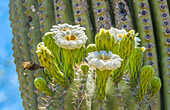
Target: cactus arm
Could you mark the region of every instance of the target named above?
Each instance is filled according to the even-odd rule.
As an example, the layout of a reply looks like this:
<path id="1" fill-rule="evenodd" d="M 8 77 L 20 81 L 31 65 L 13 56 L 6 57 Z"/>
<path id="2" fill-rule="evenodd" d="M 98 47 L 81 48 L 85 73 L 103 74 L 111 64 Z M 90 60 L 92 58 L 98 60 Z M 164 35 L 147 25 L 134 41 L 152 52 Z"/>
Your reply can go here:
<path id="1" fill-rule="evenodd" d="M 78 1 L 72 0 L 72 5 L 73 9 L 74 19 L 76 24 L 80 24 L 82 26 L 86 28 L 86 30 L 85 30 L 88 37 L 88 43 L 92 43 L 94 39 L 93 38 L 94 34 L 92 28 L 91 22 L 89 16 L 88 10 L 88 6 L 86 2 L 86 0 L 83 1 L 83 0 Z"/>
<path id="2" fill-rule="evenodd" d="M 23 60 L 21 52 L 22 54 L 22 52 L 20 48 L 19 49 L 19 45 L 18 43 L 19 37 L 17 33 L 18 33 L 17 20 L 16 18 L 15 20 L 16 16 L 16 11 L 13 11 L 16 9 L 16 5 L 14 0 L 11 0 L 9 5 L 10 9 L 10 17 L 12 30 L 14 37 L 12 41 L 13 45 L 13 48 L 12 48 L 14 52 L 13 57 L 14 55 L 15 59 L 14 61 L 16 65 L 16 70 L 18 74 L 18 77 L 20 85 L 21 97 L 23 100 L 23 105 L 26 110 L 30 108 L 29 104 L 28 89 L 27 90 L 28 82 L 26 80 L 27 75 L 23 75 L 22 62 Z"/>
<path id="3" fill-rule="evenodd" d="M 64 109 L 68 110 L 72 110 L 76 109 L 77 105 L 76 107 L 77 102 L 76 102 L 78 98 L 78 96 L 79 92 L 78 94 L 78 89 L 80 82 L 80 80 L 74 79 L 71 84 L 69 88 L 67 90 L 67 95 L 65 96 Z"/>
<path id="4" fill-rule="evenodd" d="M 168 110 L 170 107 L 170 103 L 169 105 L 170 99 L 170 93 L 169 76 L 168 74 L 170 73 L 169 62 L 170 49 L 169 45 L 170 27 L 169 23 L 166 22 L 170 22 L 170 20 L 169 15 L 170 17 L 169 11 L 167 5 L 167 1 L 165 0 L 162 1 L 164 2 L 156 1 L 151 1 L 149 0 L 149 1 L 151 8 L 152 16 L 156 16 L 158 17 L 153 17 L 153 21 L 155 32 L 156 41 L 158 41 L 157 44 L 158 50 L 158 54 L 160 63 L 159 64 L 160 68 L 160 72 L 163 84 L 163 108 L 164 110 Z M 156 10 L 158 11 L 155 11 Z"/>
<path id="5" fill-rule="evenodd" d="M 42 35 L 43 36 L 45 32 L 48 32 L 52 27 L 53 24 L 54 26 L 55 22 L 55 18 L 53 6 L 53 2 L 52 1 L 42 0 L 37 0 L 39 5 L 39 14 L 40 24 L 40 28 Z"/>
<path id="6" fill-rule="evenodd" d="M 33 61 L 37 64 L 39 64 L 38 58 L 36 52 L 35 53 L 37 45 L 37 44 L 42 41 L 41 37 L 40 24 L 39 17 L 37 13 L 38 13 L 38 2 L 34 0 L 25 0 L 23 4 L 25 8 L 25 13 L 28 17 L 30 20 L 29 26 L 30 25 L 28 32 L 28 36 L 30 40 L 30 44 L 29 42 L 31 51 L 32 58 L 31 56 L 32 61 Z M 42 93 L 38 91 L 35 91 L 37 95 L 37 100 L 38 102 L 42 102 L 42 105 L 38 103 L 38 109 L 39 107 L 40 106 L 41 106 L 46 102 L 44 101 L 43 101 L 42 97 L 46 97 L 47 95 Z M 38 77 L 42 76 L 42 70 L 40 69 L 35 71 L 34 72 L 34 77 Z"/>
<path id="7" fill-rule="evenodd" d="M 149 4 L 147 0 L 144 0 L 142 3 L 141 1 L 137 2 L 136 0 L 133 3 L 133 7 L 135 18 L 137 28 L 137 32 L 141 33 L 139 35 L 139 36 L 141 40 L 141 46 L 145 47 L 146 49 L 146 51 L 144 53 L 144 65 L 148 65 L 148 64 L 153 66 L 156 72 L 155 75 L 158 76 L 159 76 L 159 73 L 157 61 L 157 57 L 156 46 L 153 30 L 152 21 L 150 12 L 149 8 Z"/>
<path id="8" fill-rule="evenodd" d="M 126 81 L 123 80 L 121 81 L 119 87 L 120 85 L 119 89 L 120 88 L 122 94 L 124 106 L 125 110 L 138 110 L 136 109 L 140 106 L 139 105 L 135 100 L 134 93 L 133 90 L 132 92 L 129 86 Z"/>
<path id="9" fill-rule="evenodd" d="M 111 79 L 110 77 L 107 83 L 106 92 L 107 93 L 106 97 L 106 101 L 107 101 L 105 106 L 108 107 L 108 110 L 121 110 L 122 108 L 121 104 L 120 106 L 121 100 L 117 97 L 118 95 L 118 91 L 116 91 L 116 87 Z"/>
<path id="10" fill-rule="evenodd" d="M 74 24 L 74 18 L 71 5 L 69 4 L 71 4 L 71 0 L 53 0 L 54 8 L 55 18 L 56 24 L 66 23 L 70 24 Z"/>
<path id="11" fill-rule="evenodd" d="M 22 3 L 23 3 L 23 0 L 16 0 L 17 12 L 18 14 L 16 18 L 20 19 L 19 20 L 18 25 L 17 25 L 19 29 L 19 33 L 18 31 L 19 37 L 20 35 L 19 41 L 21 44 L 21 46 L 20 46 L 22 50 L 23 51 L 22 56 L 24 60 L 22 61 L 31 61 L 31 56 L 29 42 L 28 35 L 27 35 L 29 27 L 29 22 L 28 18 L 24 13 L 25 8 L 24 7 Z M 33 83 L 34 79 L 34 77 L 33 72 L 32 72 L 28 70 L 27 72 L 26 70 L 26 74 L 28 74 L 28 77 L 25 79 L 29 82 L 27 88 L 29 92 L 28 97 L 29 95 L 30 101 L 29 100 L 30 109 L 34 110 L 37 109 L 37 99 L 36 101 L 37 96 L 34 90 L 35 88 Z"/>
<path id="12" fill-rule="evenodd" d="M 159 41 L 160 40 L 155 39 L 155 36 L 153 32 L 153 26 L 151 17 L 149 4 L 147 0 L 142 1 L 144 2 L 136 2 L 138 1 L 133 2 L 133 7 L 135 18 L 137 30 L 140 33 L 139 36 L 141 40 L 141 46 L 143 46 L 147 49 L 146 50 L 144 53 L 144 65 L 148 65 L 148 64 L 153 66 L 155 70 L 155 76 L 159 76 L 159 72 L 158 63 L 157 57 L 156 44 L 155 40 Z M 157 100 L 160 101 L 160 98 L 158 94 Z M 150 26 L 149 29 L 148 28 L 147 30 L 148 26 Z M 159 106 L 158 108 L 160 108 Z"/>
<path id="13" fill-rule="evenodd" d="M 100 28 L 106 28 L 107 29 L 111 27 L 111 22 L 110 17 L 107 6 L 107 1 L 103 0 L 94 0 L 96 1 L 92 0 L 93 11 L 95 20 L 96 31 L 98 32 Z"/>
<path id="14" fill-rule="evenodd" d="M 80 83 L 78 89 L 78 96 L 77 103 L 78 101 L 77 105 L 77 109 L 88 110 L 90 110 L 90 106 L 91 107 L 88 103 L 88 94 L 86 90 L 86 88 L 89 88 L 85 85 L 87 85 L 87 82 L 89 67 L 87 64 L 82 64 L 80 68 L 81 68 L 81 71 L 77 71 L 80 75 L 81 78 Z"/>
<path id="15" fill-rule="evenodd" d="M 127 30 L 128 31 L 130 31 L 133 27 L 131 17 L 130 11 L 127 5 L 124 0 L 111 0 L 112 2 L 112 6 L 114 11 L 116 26 L 118 29 L 122 29 L 123 28 Z"/>

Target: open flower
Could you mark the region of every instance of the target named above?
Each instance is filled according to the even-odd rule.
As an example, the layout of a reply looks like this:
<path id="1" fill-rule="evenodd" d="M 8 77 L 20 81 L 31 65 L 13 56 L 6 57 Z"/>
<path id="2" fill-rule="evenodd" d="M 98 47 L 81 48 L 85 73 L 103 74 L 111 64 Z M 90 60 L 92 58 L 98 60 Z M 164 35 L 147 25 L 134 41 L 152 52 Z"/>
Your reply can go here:
<path id="1" fill-rule="evenodd" d="M 62 24 L 54 25 L 53 24 L 52 29 L 49 30 L 55 33 L 55 35 L 58 31 L 62 31 L 71 30 L 69 31 L 75 30 L 79 31 L 83 31 L 86 29 L 84 27 L 80 27 L 80 25 L 70 25 L 66 23 Z"/>
<path id="2" fill-rule="evenodd" d="M 73 30 L 69 30 L 69 29 L 65 31 L 58 31 L 55 36 L 54 39 L 55 39 L 55 43 L 60 47 L 66 49 L 74 50 L 80 48 L 85 45 L 88 38 L 87 37 L 83 31 L 79 31 L 75 29 Z"/>
<path id="3" fill-rule="evenodd" d="M 107 70 L 114 70 L 121 66 L 121 61 L 124 61 L 117 55 L 111 53 L 113 52 L 109 51 L 107 54 L 107 52 L 103 50 L 99 52 L 97 51 L 90 53 L 89 54 L 87 58 L 88 62 L 88 64 L 100 70 L 100 71 Z"/>
<path id="4" fill-rule="evenodd" d="M 119 30 L 119 29 L 111 27 L 109 30 L 111 34 L 115 37 L 115 41 L 120 41 L 128 32 L 127 33 L 125 29 L 123 29 Z M 137 46 L 141 44 L 138 42 L 142 41 L 137 37 L 134 38 L 135 42 L 135 46 Z M 133 34 L 135 34 L 135 31 L 133 31 Z"/>

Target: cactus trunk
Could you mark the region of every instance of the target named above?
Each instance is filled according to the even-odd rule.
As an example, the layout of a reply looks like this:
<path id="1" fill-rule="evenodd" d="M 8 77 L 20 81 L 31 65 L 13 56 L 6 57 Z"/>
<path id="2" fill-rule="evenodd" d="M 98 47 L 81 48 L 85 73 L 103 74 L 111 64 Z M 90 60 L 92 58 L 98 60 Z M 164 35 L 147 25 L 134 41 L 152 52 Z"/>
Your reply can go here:
<path id="1" fill-rule="evenodd" d="M 170 100 L 169 72 L 170 64 L 169 65 L 170 59 L 169 57 L 170 49 L 169 45 L 170 41 L 169 35 L 170 31 L 170 19 L 169 15 L 170 7 L 170 0 L 49 0 L 10 0 L 10 19 L 14 37 L 12 41 L 15 60 L 14 61 L 16 65 L 20 86 L 21 96 L 25 110 L 45 110 L 43 109 L 52 110 L 58 109 L 65 110 L 117 110 L 128 109 L 135 110 L 139 109 L 170 110 L 169 104 Z M 33 71 L 23 68 L 26 63 L 22 62 L 30 62 L 34 63 L 41 68 L 37 68 Z M 142 46 L 145 47 L 145 51 L 142 51 Z M 151 71 L 150 75 L 146 70 Z M 161 87 L 161 92 L 158 91 Z"/>

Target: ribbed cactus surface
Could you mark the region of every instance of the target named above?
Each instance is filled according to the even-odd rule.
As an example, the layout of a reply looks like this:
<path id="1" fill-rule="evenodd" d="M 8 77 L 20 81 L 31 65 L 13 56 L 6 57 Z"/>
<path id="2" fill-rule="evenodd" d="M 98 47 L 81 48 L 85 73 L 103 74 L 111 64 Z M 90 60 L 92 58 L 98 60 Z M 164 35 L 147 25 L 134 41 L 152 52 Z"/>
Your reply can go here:
<path id="1" fill-rule="evenodd" d="M 170 110 L 170 56 L 169 58 L 170 52 L 170 19 L 169 15 L 170 9 L 170 0 L 10 0 L 10 19 L 14 37 L 12 41 L 15 60 L 20 86 L 21 96 L 25 110 L 47 110 L 45 109 L 56 110 L 60 109 L 65 110 L 114 110 L 129 109 L 133 110 L 140 109 L 146 109 L 151 108 L 155 110 Z M 27 61 L 43 66 L 42 68 L 32 71 L 23 68 L 23 67 Z M 105 62 L 109 61 L 111 59 L 117 60 L 117 63 L 111 62 L 105 64 L 108 66 L 101 66 L 105 63 L 95 62 L 97 60 L 89 60 L 95 55 Z M 143 52 L 141 47 L 145 47 L 145 51 Z M 68 41 L 59 41 L 62 39 L 66 39 Z M 162 87 L 160 93 L 159 90 L 162 83 Z M 71 25 L 61 25 L 67 23 Z M 71 26 L 76 24 L 81 26 Z M 123 28 L 126 30 L 117 30 Z M 118 55 L 122 60 L 118 59 Z M 112 67 L 114 64 L 115 68 Z M 136 36 L 140 38 L 139 40 Z"/>

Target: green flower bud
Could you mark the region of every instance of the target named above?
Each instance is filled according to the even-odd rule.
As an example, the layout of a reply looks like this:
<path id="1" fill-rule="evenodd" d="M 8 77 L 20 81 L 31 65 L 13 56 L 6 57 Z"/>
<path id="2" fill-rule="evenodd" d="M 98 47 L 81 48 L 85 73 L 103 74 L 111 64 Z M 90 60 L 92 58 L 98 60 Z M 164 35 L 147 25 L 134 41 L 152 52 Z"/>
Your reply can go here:
<path id="1" fill-rule="evenodd" d="M 124 72 L 124 68 L 126 64 L 128 59 L 133 51 L 135 46 L 135 41 L 134 39 L 136 35 L 132 29 L 131 31 L 130 31 L 124 35 L 125 36 L 121 39 L 118 49 L 118 55 L 121 56 L 119 57 L 123 59 L 123 62 L 121 63 L 121 67 L 114 71 L 112 77 L 114 83 L 118 84 L 121 80 L 123 76 Z"/>
<path id="2" fill-rule="evenodd" d="M 81 67 L 81 69 L 85 75 L 87 74 L 89 69 L 89 65 L 87 64 L 82 64 Z"/>
<path id="3" fill-rule="evenodd" d="M 68 79 L 64 76 L 65 75 L 61 73 L 56 63 L 55 64 L 55 59 L 53 55 L 52 53 L 51 55 L 51 51 L 46 47 L 45 47 L 43 42 L 39 43 L 37 47 L 37 51 L 35 52 L 37 52 L 39 61 L 42 66 L 46 68 L 51 75 L 60 86 L 66 87 L 70 84 L 69 83 Z"/>
<path id="4" fill-rule="evenodd" d="M 143 67 L 142 66 L 140 77 L 140 87 L 138 92 L 137 93 L 136 97 L 136 101 L 139 102 L 142 100 L 143 100 L 144 97 L 147 91 L 148 85 L 152 78 L 153 78 L 154 74 L 154 68 L 152 66 L 148 65 L 147 65 Z"/>
<path id="5" fill-rule="evenodd" d="M 130 84 L 131 88 L 136 88 L 136 87 L 138 83 L 138 79 L 140 71 L 142 66 L 143 58 L 143 51 L 140 47 L 136 47 L 133 52 L 129 58 L 128 67 L 129 65 L 130 75 Z"/>
<path id="6" fill-rule="evenodd" d="M 42 75 L 45 79 L 47 81 L 50 83 L 52 83 L 52 77 L 50 73 L 49 73 L 47 69 L 44 69 L 43 73 L 42 74 Z"/>
<path id="7" fill-rule="evenodd" d="M 113 47 L 114 39 L 113 34 L 112 36 L 109 30 L 106 30 L 101 28 L 99 33 L 97 33 L 95 37 L 95 41 L 96 47 L 98 51 L 104 50 L 108 52 L 109 51 L 111 51 Z"/>
<path id="8" fill-rule="evenodd" d="M 54 92 L 50 89 L 49 88 L 47 82 L 45 81 L 46 80 L 41 77 L 39 77 L 35 79 L 34 82 L 35 87 L 39 90 L 45 93 L 50 96 L 54 95 Z"/>
<path id="9" fill-rule="evenodd" d="M 153 77 L 150 83 L 150 90 L 149 88 L 148 93 L 150 97 L 154 97 L 156 94 L 157 93 L 158 93 L 160 89 L 162 84 L 161 85 L 161 81 L 159 77 Z"/>
<path id="10" fill-rule="evenodd" d="M 89 44 L 86 49 L 86 57 L 89 55 L 87 54 L 95 51 L 97 51 L 96 45 L 94 44 Z"/>
<path id="11" fill-rule="evenodd" d="M 48 32 L 44 34 L 43 39 L 44 45 L 50 50 L 54 57 L 56 61 L 56 63 L 59 67 L 63 67 L 62 66 L 60 59 L 60 50 L 58 46 L 55 42 L 54 38 L 52 38 L 56 35 L 52 32 Z"/>

